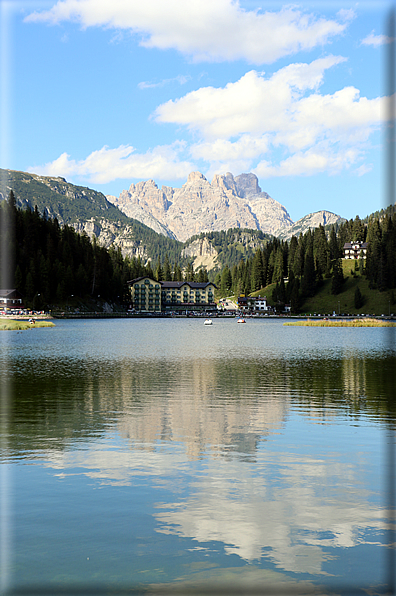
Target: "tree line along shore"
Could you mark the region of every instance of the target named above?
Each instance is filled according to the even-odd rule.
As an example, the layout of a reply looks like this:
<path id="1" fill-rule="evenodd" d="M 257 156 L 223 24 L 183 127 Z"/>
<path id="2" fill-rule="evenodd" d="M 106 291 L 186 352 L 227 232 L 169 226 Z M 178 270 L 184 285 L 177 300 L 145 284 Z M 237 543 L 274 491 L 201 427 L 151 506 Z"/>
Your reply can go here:
<path id="1" fill-rule="evenodd" d="M 234 262 L 220 269 L 207 271 L 204 267 L 195 272 L 192 259 L 186 263 L 174 256 L 174 262 L 170 262 L 168 254 L 160 255 L 155 263 L 137 258 L 124 257 L 119 249 L 113 247 L 106 249 L 85 234 L 79 234 L 70 226 L 60 226 L 57 220 L 44 217 L 36 210 L 16 208 L 12 190 L 9 199 L 0 203 L 0 228 L 2 232 L 0 268 L 0 287 L 15 288 L 23 295 L 25 306 L 35 310 L 69 309 L 79 307 L 86 310 L 98 310 L 106 301 L 122 311 L 130 306 L 129 280 L 146 275 L 157 280 L 188 281 L 214 281 L 217 287 L 217 297 L 248 295 L 266 295 L 268 302 L 281 312 L 285 304 L 290 304 L 292 313 L 354 313 L 389 314 L 394 311 L 396 280 L 396 232 L 395 205 L 364 218 L 359 218 L 326 228 L 320 226 L 288 241 L 271 238 L 249 258 L 234 256 Z M 368 243 L 367 258 L 350 261 L 342 259 L 344 242 L 359 241 Z"/>

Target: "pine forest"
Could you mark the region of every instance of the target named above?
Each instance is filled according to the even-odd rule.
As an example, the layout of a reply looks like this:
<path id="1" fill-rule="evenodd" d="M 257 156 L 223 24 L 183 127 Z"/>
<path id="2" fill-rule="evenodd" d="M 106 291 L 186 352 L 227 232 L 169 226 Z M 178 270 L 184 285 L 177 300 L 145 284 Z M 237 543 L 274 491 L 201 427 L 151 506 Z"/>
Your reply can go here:
<path id="1" fill-rule="evenodd" d="M 194 271 L 192 260 L 181 259 L 175 250 L 169 257 L 167 244 L 165 254 L 158 253 L 157 261 L 123 257 L 119 248 L 106 249 L 84 234 L 79 234 L 70 226 L 60 226 L 57 220 L 43 217 L 36 208 L 23 210 L 17 207 L 11 190 L 9 199 L 1 202 L 0 215 L 1 242 L 0 283 L 2 288 L 15 288 L 23 295 L 26 306 L 39 310 L 63 304 L 73 296 L 82 298 L 88 296 L 126 305 L 129 301 L 128 281 L 144 275 L 160 280 L 214 281 L 218 288 L 218 297 L 248 295 L 273 284 L 271 300 L 278 305 L 290 304 L 292 312 L 298 313 L 305 300 L 315 297 L 325 281 L 330 279 L 332 295 L 342 292 L 344 281 L 342 262 L 344 242 L 363 241 L 368 243 L 367 258 L 355 260 L 351 275 L 358 274 L 366 279 L 370 288 L 380 292 L 393 291 L 396 286 L 396 210 L 394 206 L 363 219 L 357 218 L 325 230 L 323 225 L 285 242 L 269 235 L 258 249 L 249 256 L 236 250 L 227 252 L 226 264 L 220 269 L 208 271 L 204 268 Z M 219 235 L 227 245 L 227 231 Z M 359 292 L 357 287 L 355 306 L 359 305 Z"/>

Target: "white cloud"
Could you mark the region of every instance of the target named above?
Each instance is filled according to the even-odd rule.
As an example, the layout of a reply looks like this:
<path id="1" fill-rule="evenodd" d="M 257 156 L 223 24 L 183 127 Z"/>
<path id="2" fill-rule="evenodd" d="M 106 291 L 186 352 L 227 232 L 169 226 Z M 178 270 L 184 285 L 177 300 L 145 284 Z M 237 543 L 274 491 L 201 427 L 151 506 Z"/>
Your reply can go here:
<path id="1" fill-rule="evenodd" d="M 345 21 L 347 22 L 353 20 L 356 16 L 356 12 L 352 9 L 342 9 L 338 11 L 337 16 L 338 16 L 340 20 Z"/>
<path id="2" fill-rule="evenodd" d="M 326 70 L 344 62 L 345 58 L 338 56 L 328 56 L 306 64 L 290 64 L 268 77 L 253 70 L 223 88 L 203 87 L 180 98 L 160 105 L 152 116 L 155 121 L 184 127 L 194 135 L 194 141 L 188 147 L 186 142 L 176 142 L 171 145 L 157 147 L 142 154 L 137 154 L 132 146 L 123 146 L 113 149 L 104 147 L 80 161 L 73 160 L 65 153 L 53 162 L 32 170 L 42 174 L 89 177 L 90 182 L 103 183 L 120 178 L 146 179 L 153 178 L 158 180 L 185 179 L 190 171 L 199 170 L 210 176 L 216 173 L 253 171 L 260 177 L 310 175 L 322 172 L 336 174 L 347 168 L 357 176 L 369 171 L 363 160 L 370 145 L 370 137 L 388 117 L 388 98 L 361 98 L 359 90 L 353 87 L 345 87 L 332 94 L 320 94 Z"/>
<path id="3" fill-rule="evenodd" d="M 216 174 L 223 174 L 228 171 L 231 172 L 240 172 L 249 171 L 252 163 L 259 156 L 265 153 L 269 150 L 269 144 L 268 139 L 264 136 L 260 137 L 256 137 L 249 135 L 242 135 L 241 138 L 234 142 L 222 139 L 218 139 L 212 142 L 199 142 L 190 146 L 190 154 L 194 160 L 202 160 L 210 163 L 209 169 L 205 174 L 210 179 Z"/>
<path id="4" fill-rule="evenodd" d="M 154 113 L 156 121 L 183 125 L 201 137 L 200 141 L 192 145 L 190 151 L 193 159 L 202 159 L 210 163 L 210 171 L 237 171 L 235 166 L 243 164 L 246 170 L 256 165 L 255 172 L 261 176 L 310 175 L 320 172 L 336 173 L 363 159 L 370 136 L 386 118 L 386 98 L 369 99 L 361 96 L 359 90 L 353 87 L 345 87 L 332 94 L 321 95 L 319 89 L 327 69 L 343 62 L 344 58 L 337 56 L 330 56 L 306 64 L 291 64 L 281 69 L 268 78 L 262 73 L 251 71 L 234 83 L 229 83 L 223 88 L 206 87 L 190 93 L 179 99 L 160 105 Z M 284 161 L 271 165 L 271 155 L 276 150 L 283 152 Z"/>
<path id="5" fill-rule="evenodd" d="M 187 76 L 183 75 L 179 75 L 172 78 L 162 80 L 158 82 L 151 82 L 145 81 L 138 83 L 138 88 L 143 90 L 145 89 L 163 87 L 168 84 L 175 82 L 181 85 L 186 84 L 190 79 L 191 81 L 191 76 L 187 75 Z"/>
<path id="6" fill-rule="evenodd" d="M 38 167 L 29 167 L 29 171 L 42 175 L 67 177 L 72 178 L 76 176 L 86 178 L 92 183 L 103 184 L 118 179 L 129 179 L 133 178 L 142 179 L 185 179 L 194 167 L 190 162 L 179 160 L 179 153 L 184 150 L 184 144 L 176 142 L 172 145 L 164 146 L 159 146 L 143 154 L 136 154 L 133 147 L 123 145 L 114 149 L 110 149 L 106 146 L 99 150 L 93 152 L 85 159 L 78 161 L 70 159 L 68 154 L 64 153 L 54 161 Z"/>
<path id="7" fill-rule="evenodd" d="M 249 135 L 243 135 L 238 141 L 234 142 L 222 139 L 218 139 L 213 142 L 202 142 L 192 145 L 190 152 L 194 159 L 202 159 L 209 161 L 234 160 L 243 158 L 253 159 L 268 150 L 268 140 L 264 137 L 253 137 Z"/>
<path id="8" fill-rule="evenodd" d="M 359 177 L 371 171 L 372 169 L 372 165 L 370 164 L 364 164 L 357 168 L 356 168 L 355 172 Z"/>
<path id="9" fill-rule="evenodd" d="M 276 12 L 247 11 L 241 8 L 237 0 L 166 0 L 145 0 L 111 0 L 59 0 L 50 10 L 31 13 L 25 20 L 29 22 L 48 22 L 53 24 L 67 20 L 76 21 L 84 27 L 98 26 L 130 30 L 141 36 L 141 44 L 147 48 L 174 49 L 192 57 L 196 61 L 215 61 L 244 59 L 254 64 L 271 63 L 284 56 L 290 55 L 302 50 L 306 51 L 329 42 L 333 37 L 342 34 L 348 25 L 351 16 L 347 10 L 338 14 L 340 21 L 316 17 L 289 6 Z"/>
<path id="10" fill-rule="evenodd" d="M 338 56 L 330 56 L 316 60 L 309 64 L 291 64 L 281 69 L 268 78 L 254 70 L 247 73 L 237 82 L 228 84 L 223 88 L 204 87 L 192 92 L 177 100 L 160 105 L 154 113 L 154 118 L 159 122 L 174 123 L 198 130 L 206 139 L 227 138 L 244 133 L 259 134 L 278 130 L 284 120 L 284 114 L 302 95 L 305 91 L 317 89 L 323 80 L 325 70 L 344 61 L 345 58 Z"/>
<path id="11" fill-rule="evenodd" d="M 360 158 L 360 153 L 357 149 L 349 148 L 337 151 L 327 143 L 320 143 L 304 152 L 297 152 L 279 163 L 279 165 L 272 165 L 266 161 L 260 162 L 254 170 L 257 176 L 263 178 L 293 176 L 298 176 L 305 175 L 309 176 L 325 172 L 331 175 L 339 173 L 344 169 L 348 169 Z"/>
<path id="12" fill-rule="evenodd" d="M 371 46 L 378 47 L 385 44 L 392 42 L 392 38 L 382 34 L 380 35 L 374 35 L 374 31 L 372 31 L 367 37 L 362 40 L 361 44 Z"/>

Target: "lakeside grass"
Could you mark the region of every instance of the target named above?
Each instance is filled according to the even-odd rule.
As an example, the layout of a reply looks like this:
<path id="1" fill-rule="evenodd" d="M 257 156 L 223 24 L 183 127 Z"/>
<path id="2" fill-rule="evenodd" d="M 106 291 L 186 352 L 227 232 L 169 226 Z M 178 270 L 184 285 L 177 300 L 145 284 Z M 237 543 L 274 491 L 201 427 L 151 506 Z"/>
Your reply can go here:
<path id="1" fill-rule="evenodd" d="M 304 321 L 286 322 L 282 325 L 287 326 L 331 327 L 396 327 L 396 322 L 383 321 L 375 319 L 367 319 L 363 320 L 359 319 L 349 320 L 338 320 L 334 321 L 326 320 L 312 321 L 308 319 Z"/>
<path id="2" fill-rule="evenodd" d="M 0 330 L 23 330 L 39 328 L 46 327 L 53 327 L 56 325 L 49 321 L 38 320 L 33 324 L 27 321 L 23 320 L 4 319 L 0 319 Z"/>

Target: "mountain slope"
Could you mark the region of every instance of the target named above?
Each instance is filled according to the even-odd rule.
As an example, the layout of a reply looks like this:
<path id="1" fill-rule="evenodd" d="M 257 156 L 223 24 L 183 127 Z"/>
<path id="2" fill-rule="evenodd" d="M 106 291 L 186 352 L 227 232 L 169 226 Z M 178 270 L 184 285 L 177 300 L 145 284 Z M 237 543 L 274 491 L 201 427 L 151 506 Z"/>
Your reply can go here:
<path id="1" fill-rule="evenodd" d="M 171 263 L 176 263 L 182 266 L 188 261 L 193 261 L 195 269 L 205 265 L 208 270 L 237 263 L 244 256 L 251 256 L 254 249 L 266 242 L 269 237 L 256 230 L 230 230 L 226 232 L 214 232 L 197 236 L 183 243 L 163 234 L 158 233 L 149 227 L 134 219 L 130 218 L 109 202 L 103 194 L 88 188 L 74 185 L 61 178 L 39 176 L 29 173 L 0 169 L 0 200 L 7 199 L 12 188 L 18 207 L 34 209 L 36 205 L 40 213 L 52 218 L 57 218 L 61 225 L 70 225 L 80 233 L 86 232 L 91 238 L 95 236 L 101 244 L 108 248 L 112 245 L 120 247 L 124 256 L 140 256 L 145 263 L 149 259 L 156 263 L 159 256 L 162 261 L 167 253 Z"/>
<path id="2" fill-rule="evenodd" d="M 194 235 L 204 231 L 219 231 L 234 228 L 243 228 L 259 230 L 272 234 L 281 229 L 286 229 L 294 224 L 284 206 L 260 190 L 256 176 L 251 173 L 234 177 L 231 173 L 214 176 L 211 183 L 199 172 L 192 172 L 181 189 L 163 186 L 160 190 L 153 180 L 131 184 L 128 190 L 123 190 L 119 197 L 107 196 L 109 200 L 128 216 L 137 218 L 148 225 L 151 217 L 153 225 L 161 225 L 177 238 L 184 241 Z"/>
<path id="3" fill-rule="evenodd" d="M 74 185 L 61 178 L 41 176 L 24 172 L 8 170 L 0 170 L 0 199 L 8 198 L 11 188 L 14 193 L 17 205 L 23 208 L 35 209 L 36 204 L 40 213 L 52 218 L 57 218 L 61 225 L 68 224 L 80 233 L 86 232 L 89 237 L 95 236 L 101 244 L 107 248 L 112 245 L 120 247 L 124 255 L 140 257 L 144 260 L 150 258 L 154 260 L 161 254 L 168 252 L 170 258 L 179 259 L 182 243 L 154 231 L 149 227 L 134 219 L 128 217 L 106 199 L 103 194 L 88 188 Z"/>

